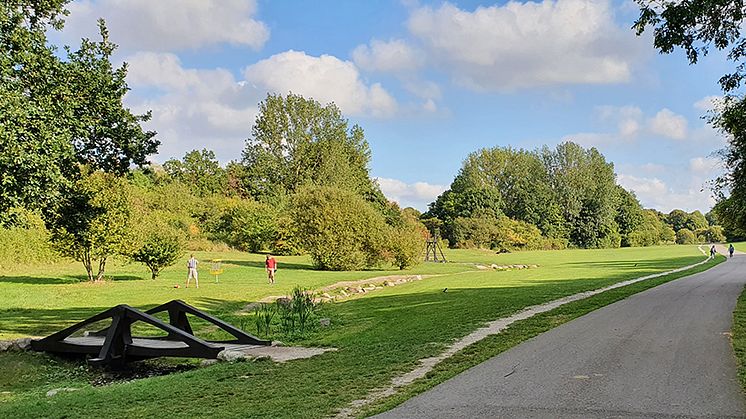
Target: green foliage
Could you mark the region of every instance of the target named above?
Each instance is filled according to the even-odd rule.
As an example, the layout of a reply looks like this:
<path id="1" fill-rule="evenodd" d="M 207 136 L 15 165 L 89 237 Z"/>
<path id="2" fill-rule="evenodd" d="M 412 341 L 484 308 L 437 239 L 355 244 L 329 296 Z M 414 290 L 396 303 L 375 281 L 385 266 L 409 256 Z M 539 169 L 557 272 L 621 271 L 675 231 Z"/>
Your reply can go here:
<path id="1" fill-rule="evenodd" d="M 639 202 L 633 193 L 626 190 L 620 186 L 617 186 L 616 191 L 618 195 L 618 201 L 615 221 L 618 226 L 619 232 L 621 236 L 621 246 L 625 247 L 634 246 L 658 244 L 658 234 L 653 235 L 655 238 L 653 242 L 646 244 L 640 244 L 640 235 L 634 235 L 633 233 L 642 227 L 645 222 L 645 217 Z"/>
<path id="2" fill-rule="evenodd" d="M 293 199 L 291 212 L 298 238 L 310 254 L 317 268 L 328 270 L 357 270 L 377 264 L 384 260 L 386 225 L 382 215 L 361 197 L 352 191 L 326 186 L 310 186 L 300 189 Z"/>
<path id="3" fill-rule="evenodd" d="M 277 217 L 277 212 L 267 204 L 250 200 L 235 198 L 230 198 L 223 200 L 217 224 L 212 226 L 214 235 L 237 249 L 256 252 L 270 248 L 278 234 Z"/>
<path id="4" fill-rule="evenodd" d="M 656 211 L 650 210 L 642 210 L 642 222 L 632 231 L 627 234 L 627 242 L 629 246 L 652 246 L 657 244 L 674 242 L 676 238 L 674 230 L 667 224 L 663 222 Z"/>
<path id="5" fill-rule="evenodd" d="M 183 253 L 183 246 L 182 239 L 176 231 L 162 226 L 158 227 L 153 226 L 150 230 L 146 232 L 142 246 L 137 249 L 131 256 L 133 260 L 145 264 L 151 271 L 153 281 L 157 278 L 163 268 L 173 265 Z"/>
<path id="6" fill-rule="evenodd" d="M 567 245 L 559 239 L 545 239 L 538 228 L 532 224 L 503 216 L 498 218 L 484 217 L 460 217 L 454 220 L 454 235 L 457 247 L 466 248 L 474 247 L 479 248 L 514 250 L 533 250 L 547 248 L 563 248 Z"/>
<path id="7" fill-rule="evenodd" d="M 143 131 L 140 124 L 150 118 L 149 114 L 135 115 L 123 106 L 122 100 L 128 89 L 126 82 L 126 66 L 114 68 L 110 61 L 116 46 L 110 42 L 103 20 L 99 22 L 101 41 L 82 40 L 80 49 L 74 51 L 66 47 L 63 54 L 47 42 L 46 33 L 49 28 L 61 29 L 66 0 L 29 1 L 25 0 L 9 0 L 0 5 L 0 125 L 0 224 L 8 224 L 3 216 L 10 207 L 21 207 L 48 212 L 54 211 L 62 191 L 70 187 L 77 180 L 78 172 L 76 162 L 123 175 L 132 164 L 143 165 L 147 156 L 156 152 L 159 142 L 153 138 L 156 133 Z"/>
<path id="8" fill-rule="evenodd" d="M 55 261 L 58 257 L 49 244 L 49 234 L 40 215 L 18 208 L 12 208 L 8 215 L 12 218 L 12 227 L 0 227 L 0 265 L 47 263 Z"/>
<path id="9" fill-rule="evenodd" d="M 131 210 L 126 181 L 113 175 L 98 171 L 90 172 L 83 170 L 82 177 L 65 195 L 59 207 L 59 211 L 50 219 L 51 238 L 54 245 L 62 254 L 83 263 L 90 280 L 101 280 L 104 274 L 107 259 L 114 254 L 131 254 L 132 237 L 129 228 L 130 214 Z M 93 266 L 98 261 L 98 272 L 94 277 Z"/>
<path id="10" fill-rule="evenodd" d="M 623 196 L 627 202 L 620 203 L 621 188 L 616 185 L 613 167 L 594 147 L 587 150 L 576 144 L 569 142 L 558 145 L 554 151 L 546 147 L 541 150 L 532 152 L 507 148 L 486 149 L 470 154 L 448 190 L 433 203 L 425 217 L 436 217 L 444 222 L 443 235 L 454 245 L 490 246 L 490 223 L 484 220 L 503 216 L 536 226 L 545 237 L 550 238 L 553 247 L 565 243 L 579 247 L 618 247 L 622 239 L 618 222 L 622 222 L 625 235 L 632 231 L 639 220 L 639 204 L 633 196 Z M 533 239 L 515 241 L 512 247 L 532 246 Z"/>
<path id="11" fill-rule="evenodd" d="M 398 227 L 393 227 L 389 229 L 388 246 L 390 247 L 390 251 L 393 264 L 401 270 L 414 266 L 420 262 L 423 251 L 423 247 L 428 233 L 423 224 L 411 213 L 403 212 L 402 216 L 404 220 L 402 225 Z"/>
<path id="12" fill-rule="evenodd" d="M 362 129 L 357 125 L 350 127 L 335 104 L 322 105 L 316 101 L 292 94 L 285 96 L 270 94 L 259 106 L 259 114 L 252 129 L 252 137 L 247 141 L 243 156 L 243 178 L 240 182 L 250 196 L 257 198 L 283 193 L 293 193 L 305 184 L 331 185 L 356 192 L 362 195 L 372 195 L 377 188 L 370 179 L 367 166 L 370 159 L 370 151 Z"/>
<path id="13" fill-rule="evenodd" d="M 264 303 L 260 303 L 255 309 L 254 313 L 256 326 L 258 333 L 266 337 L 270 337 L 272 333 L 272 329 L 271 327 L 273 319 L 277 313 L 277 310 L 275 305 Z"/>
<path id="14" fill-rule="evenodd" d="M 712 243 L 716 243 L 725 242 L 726 240 L 723 227 L 721 226 L 711 226 L 706 228 L 697 230 L 695 233 L 697 236 L 702 238 L 702 242 Z"/>
<path id="15" fill-rule="evenodd" d="M 686 228 L 683 228 L 676 232 L 676 244 L 696 244 L 698 240 L 696 235 L 690 230 Z"/>
<path id="16" fill-rule="evenodd" d="M 215 194 L 225 194 L 228 180 L 226 170 L 222 168 L 217 160 L 213 151 L 205 149 L 201 150 L 194 150 L 186 154 L 182 160 L 172 159 L 165 162 L 163 167 L 166 172 L 171 178 L 188 186 L 193 192 L 197 196 L 203 197 Z"/>

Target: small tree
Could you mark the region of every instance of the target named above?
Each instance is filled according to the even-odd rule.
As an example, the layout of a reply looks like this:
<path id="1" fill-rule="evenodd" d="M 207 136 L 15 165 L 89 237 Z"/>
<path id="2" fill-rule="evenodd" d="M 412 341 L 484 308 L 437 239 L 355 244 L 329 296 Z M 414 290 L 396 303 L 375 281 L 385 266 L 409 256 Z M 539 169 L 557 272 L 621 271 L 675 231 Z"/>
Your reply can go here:
<path id="1" fill-rule="evenodd" d="M 690 229 L 683 228 L 676 232 L 676 244 L 694 244 L 697 242 L 697 238 L 694 233 Z"/>
<path id="2" fill-rule="evenodd" d="M 129 230 L 130 210 L 129 196 L 126 181 L 113 175 L 98 171 L 91 173 L 84 168 L 81 179 L 65 194 L 57 212 L 51 217 L 50 228 L 52 233 L 51 240 L 56 249 L 65 255 L 83 263 L 89 280 L 102 280 L 107 260 L 111 255 L 128 253 L 127 245 L 132 243 Z M 98 272 L 94 275 L 93 265 L 98 263 Z"/>
<path id="3" fill-rule="evenodd" d="M 153 281 L 157 278 L 163 268 L 173 265 L 183 252 L 183 245 L 181 240 L 177 234 L 162 229 L 158 229 L 150 232 L 147 236 L 142 246 L 132 254 L 132 260 L 145 264 L 151 271 Z"/>

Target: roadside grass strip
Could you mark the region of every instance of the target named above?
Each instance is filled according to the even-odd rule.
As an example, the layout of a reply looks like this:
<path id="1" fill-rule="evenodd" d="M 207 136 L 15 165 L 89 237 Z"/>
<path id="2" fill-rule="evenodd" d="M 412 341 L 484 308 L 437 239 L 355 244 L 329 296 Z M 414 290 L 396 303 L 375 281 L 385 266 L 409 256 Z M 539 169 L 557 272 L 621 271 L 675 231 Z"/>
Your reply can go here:
<path id="1" fill-rule="evenodd" d="M 578 293 L 542 304 L 528 307 L 511 316 L 493 321 L 455 342 L 439 355 L 423 359 L 417 368 L 393 379 L 387 387 L 374 390 L 364 398 L 354 401 L 346 408 L 341 410 L 335 418 L 347 418 L 383 412 L 451 377 L 456 374 L 447 375 L 438 380 L 433 372 L 440 364 L 458 354 L 472 353 L 469 357 L 476 355 L 474 346 L 486 339 L 502 333 L 507 329 L 514 330 L 513 324 L 533 319 L 539 315 L 555 311 L 560 308 L 571 312 L 560 322 L 554 315 L 541 318 L 554 318 L 549 328 L 534 327 L 530 330 L 541 330 L 537 333 L 525 335 L 523 339 L 507 339 L 513 345 L 502 347 L 498 352 L 489 352 L 489 346 L 485 348 L 491 355 L 479 358 L 479 362 L 474 363 L 464 360 L 466 366 L 457 373 L 477 364 L 529 338 L 596 309 L 624 298 L 630 295 L 675 279 L 703 271 L 727 259 L 719 254 L 715 259 L 708 257 L 700 262 L 668 271 L 624 281 L 594 290 Z M 577 304 L 579 310 L 573 310 L 572 304 L 583 300 L 586 304 L 591 297 L 622 288 L 626 290 L 615 294 L 618 298 L 610 299 L 604 304 L 591 306 L 591 310 L 583 310 L 583 304 Z M 629 287 L 647 280 L 644 287 Z M 706 251 L 699 245 L 699 250 L 706 255 Z M 743 372 L 742 380 L 746 380 L 746 372 Z M 743 316 L 746 324 L 746 306 Z M 743 344 L 746 346 L 746 337 Z"/>
<path id="2" fill-rule="evenodd" d="M 731 340 L 738 367 L 738 377 L 742 388 L 746 394 L 746 286 L 738 298 L 736 307 L 733 314 L 733 324 Z"/>

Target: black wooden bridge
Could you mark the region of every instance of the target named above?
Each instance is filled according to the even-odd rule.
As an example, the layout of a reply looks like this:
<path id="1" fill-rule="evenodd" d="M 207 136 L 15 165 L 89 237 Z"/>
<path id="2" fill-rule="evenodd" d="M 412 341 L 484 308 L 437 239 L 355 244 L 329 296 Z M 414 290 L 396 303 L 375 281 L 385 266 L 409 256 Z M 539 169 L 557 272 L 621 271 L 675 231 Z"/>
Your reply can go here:
<path id="1" fill-rule="evenodd" d="M 126 305 L 118 305 L 101 313 L 42 339 L 32 341 L 31 346 L 33 350 L 64 354 L 90 355 L 89 363 L 95 365 L 123 366 L 126 362 L 159 357 L 185 357 L 214 359 L 225 349 L 240 351 L 250 347 L 271 345 L 271 341 L 261 340 L 219 319 L 178 300 L 174 300 L 144 312 Z M 224 341 L 207 341 L 194 336 L 187 314 L 203 319 L 232 335 L 235 339 Z M 138 321 L 149 324 L 165 332 L 166 336 L 152 337 L 132 337 L 131 325 Z M 85 336 L 77 337 L 71 336 L 85 327 L 111 318 L 111 325 L 103 330 L 88 332 Z M 169 323 L 166 323 L 153 315 L 168 311 Z"/>

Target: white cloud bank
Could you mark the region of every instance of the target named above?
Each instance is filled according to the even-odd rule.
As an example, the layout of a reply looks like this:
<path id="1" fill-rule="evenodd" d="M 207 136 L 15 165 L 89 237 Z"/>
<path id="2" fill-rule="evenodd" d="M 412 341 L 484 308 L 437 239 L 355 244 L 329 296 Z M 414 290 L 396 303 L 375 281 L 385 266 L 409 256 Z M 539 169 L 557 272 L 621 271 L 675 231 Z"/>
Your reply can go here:
<path id="1" fill-rule="evenodd" d="M 630 78 L 634 61 L 640 56 L 643 49 L 633 33 L 615 23 L 610 0 L 546 0 L 542 2 L 509 2 L 503 5 L 480 7 L 473 11 L 463 10 L 447 2 L 436 9 L 428 6 L 413 9 L 408 22 L 409 31 L 423 43 L 434 60 L 450 71 L 457 82 L 477 90 L 498 91 L 539 86 L 565 84 L 602 84 L 627 82 Z"/>
<path id="2" fill-rule="evenodd" d="M 367 86 L 362 79 L 356 66 L 351 62 L 341 60 L 331 55 L 309 56 L 303 52 L 290 50 L 270 57 L 247 67 L 244 72 L 246 80 L 261 89 L 279 93 L 293 92 L 313 98 L 322 103 L 335 102 L 345 114 L 362 115 L 368 114 L 378 117 L 392 116 L 398 107 L 396 101 L 378 82 Z"/>
<path id="3" fill-rule="evenodd" d="M 387 42 L 375 39 L 372 39 L 368 45 L 360 45 L 353 50 L 352 55 L 353 60 L 357 66 L 366 71 L 393 72 L 391 73 L 406 72 L 411 72 L 416 70 L 422 66 L 424 62 L 424 57 L 422 52 L 415 49 L 405 41 L 400 39 L 394 39 Z"/>
<path id="4" fill-rule="evenodd" d="M 94 37 L 97 33 L 96 20 L 102 16 L 106 21 L 112 37 L 124 50 L 170 51 L 196 49 L 210 45 L 225 43 L 249 47 L 256 50 L 260 49 L 269 38 L 270 32 L 264 23 L 255 19 L 257 5 L 255 0 L 79 0 L 69 4 L 70 15 L 66 20 L 66 26 L 62 36 L 67 40 L 77 41 L 82 37 Z"/>
<path id="5" fill-rule="evenodd" d="M 425 182 L 417 182 L 408 184 L 400 180 L 388 178 L 382 178 L 380 177 L 376 179 L 382 191 L 387 198 L 396 202 L 402 207 L 413 207 L 421 211 L 427 210 L 427 205 L 432 202 L 443 192 L 448 189 L 447 185 L 430 184 Z"/>
<path id="6" fill-rule="evenodd" d="M 696 210 L 707 211 L 716 203 L 710 191 L 703 187 L 705 182 L 699 177 L 692 177 L 690 187 L 675 190 L 662 180 L 656 177 L 639 177 L 631 175 L 619 174 L 617 178 L 619 184 L 625 188 L 634 191 L 645 208 L 652 208 L 667 213 L 674 209 L 682 209 L 688 212 Z"/>
<path id="7" fill-rule="evenodd" d="M 683 140 L 687 138 L 688 128 L 688 124 L 686 118 L 673 112 L 665 107 L 657 113 L 649 122 L 649 126 L 652 133 L 665 137 L 677 140 Z"/>

